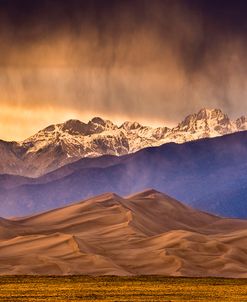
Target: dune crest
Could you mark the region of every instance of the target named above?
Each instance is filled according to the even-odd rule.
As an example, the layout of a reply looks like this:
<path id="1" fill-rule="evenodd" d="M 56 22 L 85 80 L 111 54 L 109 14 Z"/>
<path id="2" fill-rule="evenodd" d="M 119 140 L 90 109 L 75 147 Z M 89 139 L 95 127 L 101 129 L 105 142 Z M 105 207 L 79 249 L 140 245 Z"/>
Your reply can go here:
<path id="1" fill-rule="evenodd" d="M 106 193 L 69 206 L 27 217 L 12 219 L 0 219 L 0 274 L 54 274 L 58 275 L 75 274 L 106 275 L 130 275 L 157 274 L 175 276 L 214 276 L 247 278 L 247 221 L 243 220 L 222 218 L 195 210 L 160 192 L 150 189 L 124 198 L 112 193 Z"/>

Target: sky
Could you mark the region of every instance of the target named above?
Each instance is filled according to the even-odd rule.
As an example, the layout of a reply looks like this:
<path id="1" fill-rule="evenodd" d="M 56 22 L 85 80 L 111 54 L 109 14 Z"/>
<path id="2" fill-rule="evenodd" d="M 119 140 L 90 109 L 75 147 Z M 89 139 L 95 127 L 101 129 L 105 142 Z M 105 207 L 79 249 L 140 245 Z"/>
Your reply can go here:
<path id="1" fill-rule="evenodd" d="M 246 54 L 247 32 L 247 1 L 207 0 L 55 0 L 0 0 L 0 138 L 7 140 L 22 140 L 48 125 L 74 118 L 86 121 L 97 115 L 111 120 L 119 124 L 126 120 L 136 120 L 148 125 L 173 126 L 186 116 L 204 107 L 211 108 L 220 108 L 234 118 L 247 114 L 247 58 Z"/>

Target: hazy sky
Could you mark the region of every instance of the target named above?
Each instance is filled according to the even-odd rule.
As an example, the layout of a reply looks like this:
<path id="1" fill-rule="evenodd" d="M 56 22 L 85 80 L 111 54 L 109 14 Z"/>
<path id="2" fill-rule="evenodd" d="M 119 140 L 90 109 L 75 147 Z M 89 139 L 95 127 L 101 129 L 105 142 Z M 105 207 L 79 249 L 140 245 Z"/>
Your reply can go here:
<path id="1" fill-rule="evenodd" d="M 128 0 L 86 0 L 0 0 L 0 139 L 23 139 L 50 124 L 64 121 L 70 118 L 78 118 L 86 121 L 94 116 L 101 116 L 119 123 L 125 120 L 137 120 L 150 125 L 174 125 L 187 114 L 197 111 L 203 107 L 217 107 L 225 111 L 232 117 L 247 114 L 247 57 L 246 52 L 247 34 L 247 1 L 203 0 Z"/>

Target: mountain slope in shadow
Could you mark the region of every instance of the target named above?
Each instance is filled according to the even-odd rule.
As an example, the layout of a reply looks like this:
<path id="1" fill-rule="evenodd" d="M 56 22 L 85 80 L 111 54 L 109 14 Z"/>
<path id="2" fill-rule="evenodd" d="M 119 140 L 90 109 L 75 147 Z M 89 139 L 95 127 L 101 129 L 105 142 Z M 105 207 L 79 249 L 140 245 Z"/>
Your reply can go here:
<path id="1" fill-rule="evenodd" d="M 246 203 L 247 197 L 247 131 L 215 138 L 199 140 L 183 144 L 166 144 L 162 146 L 144 149 L 136 153 L 119 157 L 113 156 L 104 156 L 97 158 L 86 158 L 72 164 L 63 167 L 42 177 L 35 179 L 4 175 L 0 176 L 0 191 L 1 197 L 0 210 L 1 216 L 17 216 L 46 210 L 62 206 L 95 195 L 111 191 L 123 196 L 152 187 L 197 208 L 227 217 L 247 218 L 247 207 Z"/>

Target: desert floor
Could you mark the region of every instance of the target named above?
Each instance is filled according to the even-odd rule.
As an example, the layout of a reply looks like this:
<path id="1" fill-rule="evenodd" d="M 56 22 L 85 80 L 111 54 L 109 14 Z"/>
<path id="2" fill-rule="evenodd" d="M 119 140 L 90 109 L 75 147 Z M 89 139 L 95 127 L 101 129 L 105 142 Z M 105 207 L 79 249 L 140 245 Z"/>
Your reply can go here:
<path id="1" fill-rule="evenodd" d="M 109 301 L 114 302 L 126 301 L 130 302 L 139 301 L 200 301 L 238 301 L 242 302 L 247 301 L 247 279 L 200 278 L 161 277 L 155 276 L 127 277 L 118 277 L 106 276 L 102 277 L 70 276 L 60 277 L 54 276 L 2 276 L 0 279 L 0 301 L 24 301 L 28 302 L 33 301 L 58 301 L 62 302 L 69 301 Z"/>

